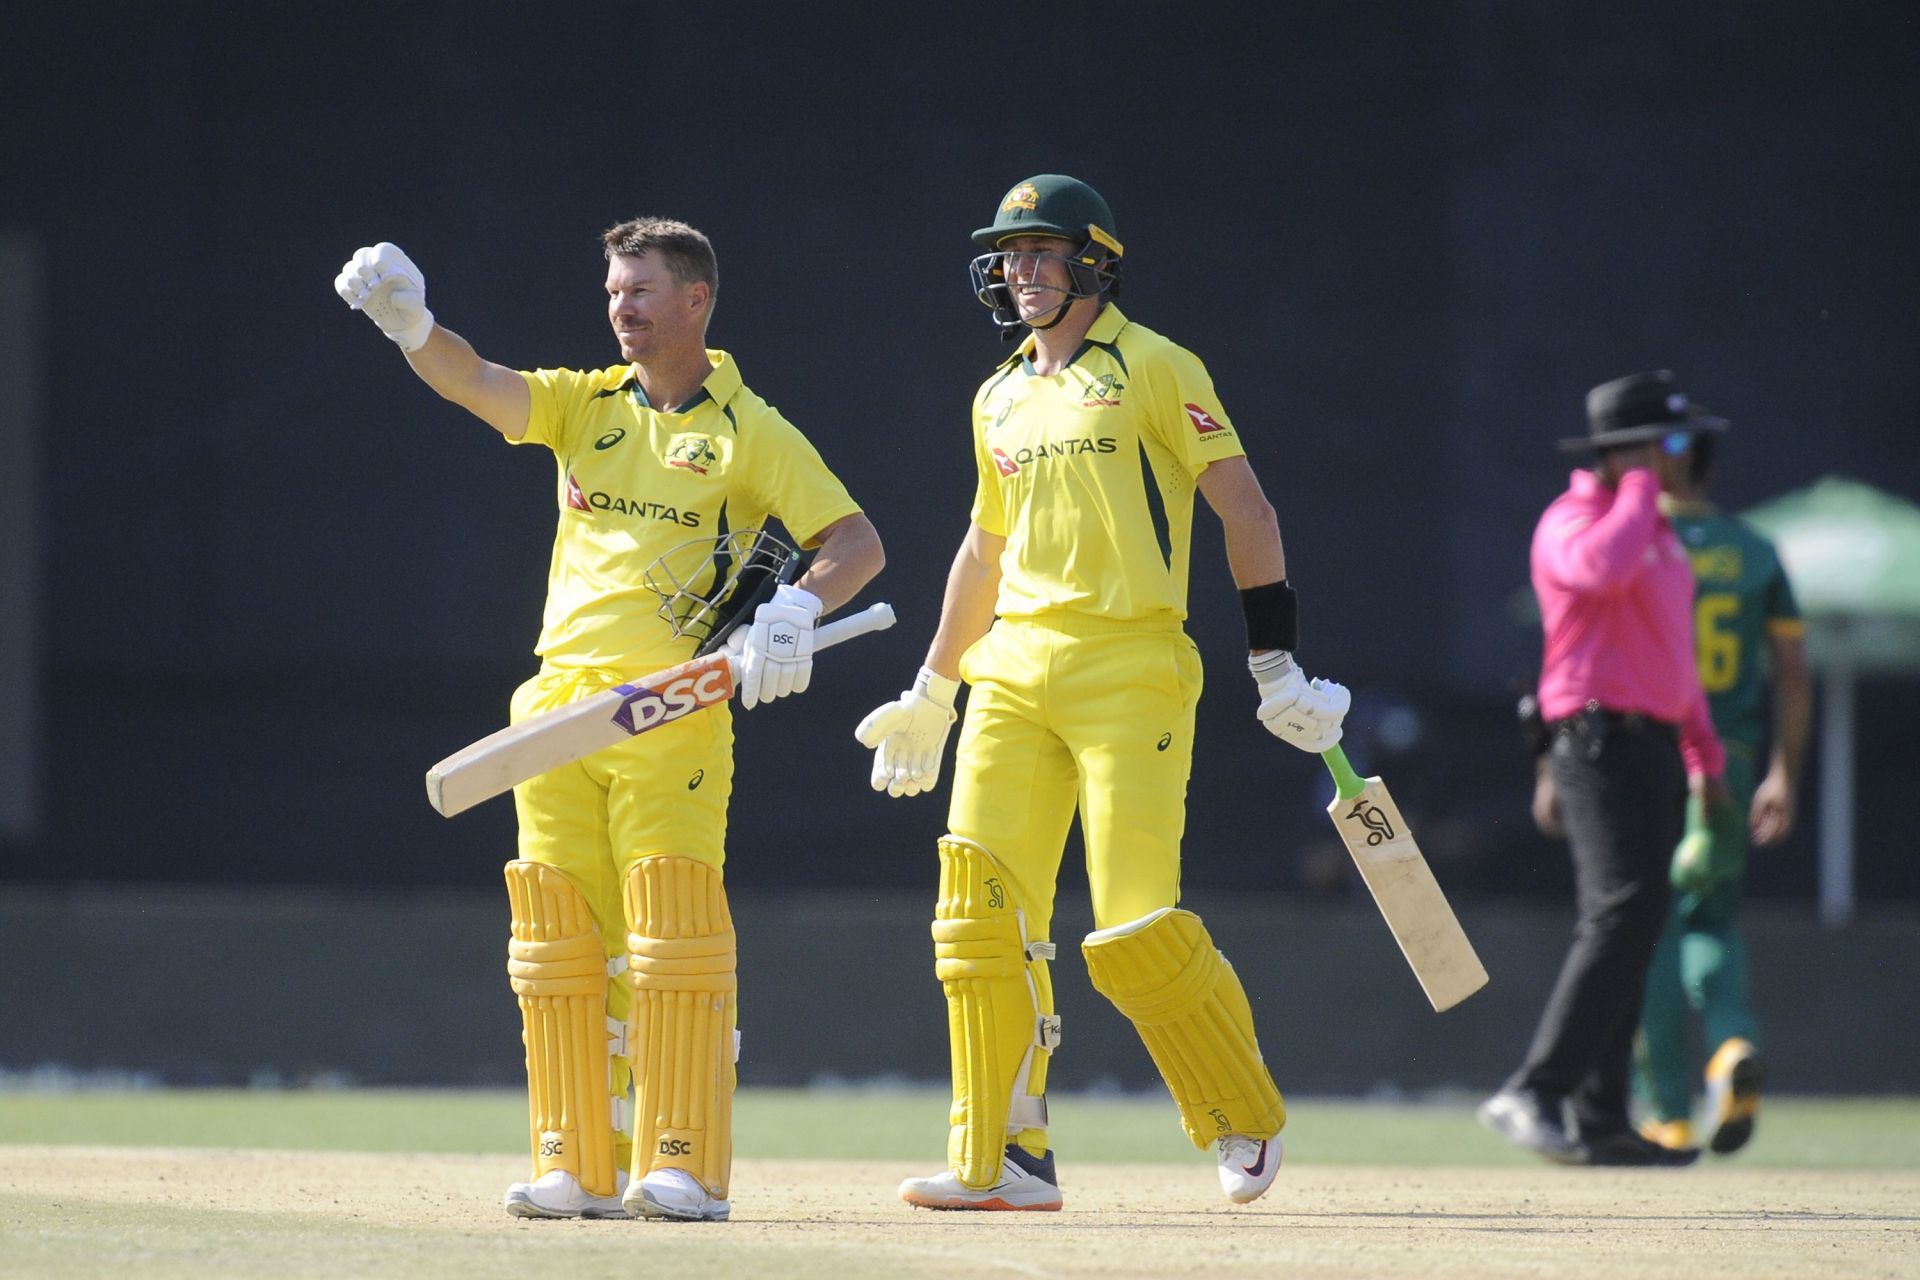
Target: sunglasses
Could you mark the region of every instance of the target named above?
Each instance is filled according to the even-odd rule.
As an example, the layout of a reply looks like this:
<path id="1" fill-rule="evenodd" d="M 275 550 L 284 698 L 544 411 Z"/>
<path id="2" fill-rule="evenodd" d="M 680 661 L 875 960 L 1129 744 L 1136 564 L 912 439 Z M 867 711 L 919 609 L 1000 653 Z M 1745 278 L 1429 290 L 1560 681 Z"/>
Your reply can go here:
<path id="1" fill-rule="evenodd" d="M 1677 431 L 1666 434 L 1659 442 L 1662 452 L 1669 456 L 1676 457 L 1683 455 L 1691 448 L 1693 441 L 1693 433 L 1688 431 Z"/>

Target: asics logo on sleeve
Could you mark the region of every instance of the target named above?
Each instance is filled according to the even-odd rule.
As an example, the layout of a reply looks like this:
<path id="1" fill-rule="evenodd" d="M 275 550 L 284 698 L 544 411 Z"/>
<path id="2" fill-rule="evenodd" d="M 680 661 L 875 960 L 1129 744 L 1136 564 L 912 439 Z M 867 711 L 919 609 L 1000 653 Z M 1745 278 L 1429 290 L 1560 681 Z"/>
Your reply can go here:
<path id="1" fill-rule="evenodd" d="M 616 427 L 602 435 L 595 441 L 594 448 L 598 451 L 603 451 L 611 448 L 619 443 L 626 436 L 626 429 L 622 427 Z"/>

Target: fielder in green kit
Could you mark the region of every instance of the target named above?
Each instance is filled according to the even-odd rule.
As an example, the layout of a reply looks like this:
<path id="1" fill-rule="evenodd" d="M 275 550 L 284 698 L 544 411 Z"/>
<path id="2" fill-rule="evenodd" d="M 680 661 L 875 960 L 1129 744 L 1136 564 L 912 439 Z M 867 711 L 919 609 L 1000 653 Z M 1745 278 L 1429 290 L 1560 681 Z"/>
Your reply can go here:
<path id="1" fill-rule="evenodd" d="M 1689 483 L 1662 500 L 1662 507 L 1690 555 L 1696 578 L 1695 628 L 1698 666 L 1714 723 L 1725 747 L 1731 803 L 1708 811 L 1697 794 L 1690 801 L 1687 832 L 1675 854 L 1671 914 L 1650 966 L 1636 1058 L 1640 1085 L 1651 1114 L 1642 1129 L 1645 1136 L 1670 1147 L 1691 1146 L 1696 1073 L 1686 1040 L 1689 1009 L 1699 1012 L 1711 1057 L 1705 1071 L 1706 1101 L 1702 1145 L 1724 1155 L 1740 1149 L 1753 1134 L 1761 1076 L 1755 1018 L 1748 999 L 1745 944 L 1738 918 L 1749 845 L 1771 846 L 1785 839 L 1794 822 L 1796 790 L 1805 753 L 1812 697 L 1804 644 L 1804 625 L 1774 546 L 1743 520 L 1721 512 L 1705 499 L 1715 445 L 1711 436 L 1680 433 L 1666 447 L 1690 455 Z M 1761 745 L 1772 738 L 1766 773 L 1756 783 Z M 1772 684 L 1772 722 L 1767 724 L 1765 687 Z"/>

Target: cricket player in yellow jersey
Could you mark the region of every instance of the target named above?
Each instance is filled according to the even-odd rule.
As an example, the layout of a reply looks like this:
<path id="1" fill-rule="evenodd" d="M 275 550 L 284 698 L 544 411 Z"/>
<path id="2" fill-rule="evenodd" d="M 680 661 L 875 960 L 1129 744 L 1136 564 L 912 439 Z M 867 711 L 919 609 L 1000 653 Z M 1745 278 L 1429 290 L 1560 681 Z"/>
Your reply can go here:
<path id="1" fill-rule="evenodd" d="M 934 787 L 961 680 L 972 686 L 959 743 L 933 930 L 936 968 L 948 1001 L 953 1087 L 947 1170 L 901 1184 L 902 1199 L 931 1209 L 1050 1210 L 1062 1203 L 1047 1131 L 1046 1073 L 1061 1036 L 1049 978 L 1051 912 L 1065 838 L 1079 812 L 1096 928 L 1081 944 L 1091 980 L 1137 1027 L 1197 1148 L 1215 1147 L 1222 1187 L 1233 1202 L 1250 1202 L 1268 1189 L 1280 1160 L 1284 1105 L 1258 1048 L 1247 995 L 1197 915 L 1178 908 L 1182 832 L 1202 662 L 1183 630 L 1195 492 L 1223 521 L 1229 566 L 1241 591 L 1261 722 L 1292 745 L 1317 753 L 1337 743 L 1349 699 L 1341 685 L 1306 680 L 1292 660 L 1298 626 L 1277 521 L 1200 360 L 1116 307 L 1123 248 L 1106 202 L 1083 181 L 1048 173 L 1014 185 L 975 240 L 987 251 L 971 264 L 977 294 L 1007 335 L 1027 331 L 1017 351 L 980 387 L 972 409 L 977 485 L 970 525 L 949 572 L 939 627 L 913 687 L 867 716 L 855 733 L 875 753 L 871 785 L 897 797 Z"/>
<path id="2" fill-rule="evenodd" d="M 732 356 L 704 345 L 717 289 L 717 264 L 708 237 L 679 221 L 639 218 L 604 233 L 606 307 L 622 361 L 606 369 L 517 371 L 485 360 L 426 310 L 423 273 L 390 242 L 358 250 L 336 281 L 337 292 L 400 346 L 414 371 L 440 395 L 468 409 L 514 443 L 543 445 L 555 455 L 558 520 L 536 674 L 512 696 L 514 722 L 691 658 L 699 641 L 720 642 L 712 607 L 752 561 L 781 582 L 725 639 L 741 655 L 744 708 L 808 688 L 815 621 L 847 601 L 881 569 L 884 554 L 871 524 L 805 438 L 745 384 Z M 731 711 L 723 703 L 516 786 L 519 857 L 505 866 L 513 916 L 508 970 L 522 1010 L 529 1084 L 532 1179 L 509 1187 L 504 1205 L 516 1217 L 728 1218 L 735 1052 L 735 944 L 721 867 L 732 767 Z M 771 516 L 817 554 L 799 580 L 758 532 Z"/>

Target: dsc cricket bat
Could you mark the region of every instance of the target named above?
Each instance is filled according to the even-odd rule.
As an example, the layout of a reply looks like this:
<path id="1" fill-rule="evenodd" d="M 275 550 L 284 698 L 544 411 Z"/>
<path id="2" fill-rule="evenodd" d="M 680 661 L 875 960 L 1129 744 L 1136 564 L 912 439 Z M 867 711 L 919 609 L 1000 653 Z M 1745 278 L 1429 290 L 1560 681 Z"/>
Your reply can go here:
<path id="1" fill-rule="evenodd" d="M 1489 978 L 1380 777 L 1360 779 L 1338 745 L 1321 755 L 1335 781 L 1338 795 L 1327 811 L 1434 1010 L 1444 1012 L 1485 986 Z"/>
<path id="2" fill-rule="evenodd" d="M 526 780 L 707 707 L 729 700 L 735 692 L 738 658 L 721 650 L 543 713 L 489 735 L 438 762 L 425 774 L 429 804 L 449 818 Z M 815 653 L 862 634 L 891 628 L 895 620 L 891 606 L 883 603 L 820 627 L 815 634 Z"/>

